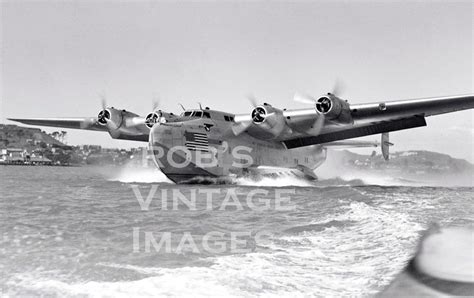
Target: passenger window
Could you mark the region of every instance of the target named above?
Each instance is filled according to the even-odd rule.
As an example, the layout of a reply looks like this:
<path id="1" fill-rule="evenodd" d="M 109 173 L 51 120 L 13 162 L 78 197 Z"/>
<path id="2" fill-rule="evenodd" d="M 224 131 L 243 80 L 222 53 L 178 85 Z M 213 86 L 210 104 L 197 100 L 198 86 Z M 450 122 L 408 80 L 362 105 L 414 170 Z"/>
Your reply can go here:
<path id="1" fill-rule="evenodd" d="M 204 112 L 203 114 L 204 118 L 211 118 L 209 113 L 208 112 Z"/>
<path id="2" fill-rule="evenodd" d="M 224 119 L 225 121 L 229 121 L 229 117 L 226 115 L 224 115 Z"/>

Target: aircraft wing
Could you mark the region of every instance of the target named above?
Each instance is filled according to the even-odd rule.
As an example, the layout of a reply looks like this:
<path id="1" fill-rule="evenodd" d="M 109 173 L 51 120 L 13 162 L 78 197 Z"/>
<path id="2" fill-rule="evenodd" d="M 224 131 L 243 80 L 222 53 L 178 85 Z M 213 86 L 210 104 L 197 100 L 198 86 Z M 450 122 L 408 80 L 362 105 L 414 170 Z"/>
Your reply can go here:
<path id="1" fill-rule="evenodd" d="M 474 108 L 474 95 L 469 95 L 453 96 L 430 98 L 394 101 L 363 104 L 356 104 L 350 105 L 351 113 L 355 122 L 364 122 L 383 121 L 413 116 L 416 115 L 430 116 Z"/>
<path id="2" fill-rule="evenodd" d="M 26 119 L 14 118 L 8 118 L 8 120 L 19 122 L 24 124 L 42 126 L 47 126 L 64 128 L 77 129 L 91 130 L 100 131 L 107 131 L 107 126 L 99 125 L 94 117 L 86 117 L 82 118 L 76 117 L 78 118 L 30 118 Z"/>
<path id="3" fill-rule="evenodd" d="M 463 95 L 461 96 L 454 96 L 419 99 L 381 102 L 364 104 L 356 104 L 348 105 L 348 111 L 351 121 L 344 123 L 337 123 L 337 121 L 326 121 L 318 134 L 314 135 L 305 136 L 301 134 L 295 137 L 289 136 L 282 140 L 288 149 L 318 144 L 323 144 L 331 142 L 382 133 L 412 128 L 426 126 L 425 117 L 430 116 L 474 108 L 474 95 Z M 313 109 L 307 109 L 308 113 L 317 117 Z M 288 111 L 288 113 L 296 113 L 293 111 Z M 299 115 L 304 114 L 300 110 Z"/>
<path id="4" fill-rule="evenodd" d="M 8 118 L 8 120 L 14 121 L 30 125 L 56 127 L 72 129 L 76 129 L 108 132 L 112 138 L 117 139 L 140 141 L 147 142 L 150 130 L 145 124 L 145 119 L 134 113 L 128 111 L 115 109 L 116 108 L 106 108 L 100 112 L 99 117 L 69 118 Z"/>

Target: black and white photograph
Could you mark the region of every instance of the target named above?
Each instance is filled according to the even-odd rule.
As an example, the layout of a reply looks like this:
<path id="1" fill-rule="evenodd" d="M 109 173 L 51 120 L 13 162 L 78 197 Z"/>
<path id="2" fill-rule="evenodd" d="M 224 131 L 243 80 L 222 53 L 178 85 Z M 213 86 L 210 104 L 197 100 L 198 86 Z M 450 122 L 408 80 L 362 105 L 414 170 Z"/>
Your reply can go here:
<path id="1" fill-rule="evenodd" d="M 296 1 L 242 0 L 155 1 L 151 0 L 0 0 L 0 297 L 474 297 L 474 2 L 421 0 L 300 0 Z"/>

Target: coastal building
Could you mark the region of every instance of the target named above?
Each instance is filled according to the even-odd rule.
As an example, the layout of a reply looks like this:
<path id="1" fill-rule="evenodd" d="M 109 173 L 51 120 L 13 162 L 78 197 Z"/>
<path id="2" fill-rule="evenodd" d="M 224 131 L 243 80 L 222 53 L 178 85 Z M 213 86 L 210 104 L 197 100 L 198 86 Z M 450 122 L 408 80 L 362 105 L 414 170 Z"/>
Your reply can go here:
<path id="1" fill-rule="evenodd" d="M 16 148 L 7 148 L 5 149 L 1 149 L 0 156 L 0 161 L 4 163 L 13 164 L 15 164 L 24 163 L 25 159 L 26 153 L 24 149 Z"/>
<path id="2" fill-rule="evenodd" d="M 30 154 L 25 149 L 15 148 L 0 149 L 0 164 L 15 165 L 15 164 L 20 165 L 49 165 L 53 164 L 51 160 L 41 155 L 36 153 Z"/>

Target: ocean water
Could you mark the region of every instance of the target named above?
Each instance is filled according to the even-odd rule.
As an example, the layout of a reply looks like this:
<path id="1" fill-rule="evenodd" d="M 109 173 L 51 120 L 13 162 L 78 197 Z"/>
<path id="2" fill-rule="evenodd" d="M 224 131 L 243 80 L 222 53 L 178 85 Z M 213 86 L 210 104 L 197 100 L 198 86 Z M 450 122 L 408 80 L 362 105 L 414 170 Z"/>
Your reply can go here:
<path id="1" fill-rule="evenodd" d="M 433 222 L 446 226 L 472 226 L 474 221 L 474 189 L 469 187 L 426 187 L 383 182 L 383 177 L 377 177 L 376 186 L 372 181 L 331 179 L 313 184 L 293 178 L 265 179 L 259 182 L 239 178 L 230 185 L 173 185 L 155 169 L 118 168 L 16 167 L 2 166 L 0 170 L 0 242 L 0 290 L 4 296 L 92 296 L 96 297 L 145 296 L 278 296 L 363 297 L 372 296 L 385 287 L 404 266 L 415 250 L 420 233 Z M 171 235 L 171 251 L 152 247 L 146 252 L 145 233 L 153 235 L 157 242 L 164 233 Z M 281 210 L 274 205 L 277 191 L 289 191 L 292 210 Z M 204 248 L 203 239 L 212 231 L 225 236 L 209 241 L 213 245 L 219 244 L 227 249 L 217 252 Z M 246 232 L 242 252 L 230 249 L 232 244 L 231 233 Z M 195 209 L 179 201 L 173 209 L 174 191 L 189 199 L 196 193 Z M 266 210 L 257 210 L 247 204 L 248 194 L 256 191 L 265 192 L 255 204 Z M 191 247 L 177 248 L 186 233 L 192 236 L 198 251 Z M 136 196 L 137 190 L 145 200 L 155 186 L 147 211 L 143 210 Z M 229 193 L 235 194 L 243 208 L 223 204 Z M 215 191 L 210 208 L 204 195 L 205 191 Z M 252 235 L 265 230 L 265 236 L 257 242 Z"/>

